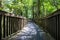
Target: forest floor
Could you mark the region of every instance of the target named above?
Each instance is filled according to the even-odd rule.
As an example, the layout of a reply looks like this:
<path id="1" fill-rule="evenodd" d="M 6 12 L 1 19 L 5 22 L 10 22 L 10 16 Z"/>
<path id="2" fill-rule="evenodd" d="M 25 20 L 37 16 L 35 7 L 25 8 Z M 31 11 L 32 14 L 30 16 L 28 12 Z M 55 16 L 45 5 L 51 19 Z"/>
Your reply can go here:
<path id="1" fill-rule="evenodd" d="M 49 34 L 45 32 L 44 32 L 42 28 L 38 28 L 40 27 L 33 22 L 28 22 L 27 26 L 26 24 L 25 27 L 18 33 L 16 33 L 18 34 L 9 39 L 12 40 L 55 40 L 49 35 L 51 34 Z"/>

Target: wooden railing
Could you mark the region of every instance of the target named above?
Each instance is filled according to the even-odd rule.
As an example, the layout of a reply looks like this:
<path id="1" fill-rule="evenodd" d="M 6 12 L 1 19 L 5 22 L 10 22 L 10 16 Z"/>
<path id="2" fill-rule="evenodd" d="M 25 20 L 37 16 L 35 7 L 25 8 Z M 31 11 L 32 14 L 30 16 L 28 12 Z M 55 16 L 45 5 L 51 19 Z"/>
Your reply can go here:
<path id="1" fill-rule="evenodd" d="M 60 22 L 60 10 L 55 11 L 52 15 L 51 15 L 44 18 L 39 19 L 35 19 L 35 21 L 38 25 L 42 26 L 44 30 L 46 30 L 47 33 L 48 31 L 51 35 L 53 37 L 57 40 L 59 35 L 60 38 L 60 32 L 57 30 L 60 30 L 60 24 L 59 26 Z"/>
<path id="2" fill-rule="evenodd" d="M 0 11 L 0 36 L 1 34 L 0 38 L 2 39 L 6 39 L 4 38 L 10 37 L 15 34 L 23 28 L 25 24 L 26 26 L 27 22 L 27 19 L 25 17 L 19 16 L 15 16 L 14 14 L 3 11 Z"/>

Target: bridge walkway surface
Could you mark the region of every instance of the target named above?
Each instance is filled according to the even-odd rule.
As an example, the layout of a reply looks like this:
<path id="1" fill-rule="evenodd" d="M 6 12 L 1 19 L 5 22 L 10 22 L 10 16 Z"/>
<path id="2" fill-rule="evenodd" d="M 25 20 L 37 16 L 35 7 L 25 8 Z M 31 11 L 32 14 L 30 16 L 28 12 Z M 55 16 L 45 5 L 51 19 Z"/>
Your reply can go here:
<path id="1" fill-rule="evenodd" d="M 18 33 L 14 36 L 9 39 L 10 40 L 54 40 L 54 38 L 50 36 L 50 34 L 43 31 L 43 29 L 41 28 L 33 22 L 28 22 L 28 24 L 26 24 L 24 28 L 21 30 L 20 31 L 19 33 Z"/>

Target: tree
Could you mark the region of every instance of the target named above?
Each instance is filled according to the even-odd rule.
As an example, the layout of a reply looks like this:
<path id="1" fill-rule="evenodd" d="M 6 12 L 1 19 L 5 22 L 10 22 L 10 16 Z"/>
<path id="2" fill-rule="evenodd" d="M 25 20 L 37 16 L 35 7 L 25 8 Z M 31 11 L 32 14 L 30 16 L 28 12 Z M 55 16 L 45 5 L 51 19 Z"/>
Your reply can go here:
<path id="1" fill-rule="evenodd" d="M 32 13 L 33 16 L 33 20 L 34 18 L 34 3 L 33 1 L 32 11 L 33 15 Z"/>
<path id="2" fill-rule="evenodd" d="M 44 17 L 51 14 L 53 12 L 58 9 L 60 9 L 60 0 L 4 0 L 2 4 L 3 4 L 3 10 L 7 11 L 8 12 L 15 13 L 17 16 L 17 14 L 23 16 L 23 15 L 28 18 L 30 13 L 32 14 L 33 18 L 36 17 L 34 18 L 38 17 L 41 18 L 39 17 Z M 0 3 L 1 5 L 1 1 Z M 31 10 L 32 10 L 32 11 L 31 12 Z"/>
<path id="3" fill-rule="evenodd" d="M 40 0 L 37 0 L 37 2 L 38 8 L 37 6 L 38 11 L 37 16 L 41 17 L 40 16 Z"/>
<path id="4" fill-rule="evenodd" d="M 3 8 L 2 4 L 2 0 L 0 0 L 0 10 L 4 9 Z"/>

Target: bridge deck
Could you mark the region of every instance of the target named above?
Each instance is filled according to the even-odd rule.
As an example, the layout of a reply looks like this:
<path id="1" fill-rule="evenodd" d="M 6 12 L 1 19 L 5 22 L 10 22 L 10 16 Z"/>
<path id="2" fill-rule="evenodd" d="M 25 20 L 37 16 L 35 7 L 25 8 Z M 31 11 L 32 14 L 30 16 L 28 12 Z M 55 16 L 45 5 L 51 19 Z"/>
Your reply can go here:
<path id="1" fill-rule="evenodd" d="M 38 25 L 37 25 L 33 22 L 28 22 L 27 26 L 26 24 L 25 27 L 18 33 L 16 34 L 18 35 L 16 35 L 9 39 L 12 40 L 54 40 L 49 34 L 43 31 L 43 29 L 39 28 Z"/>

